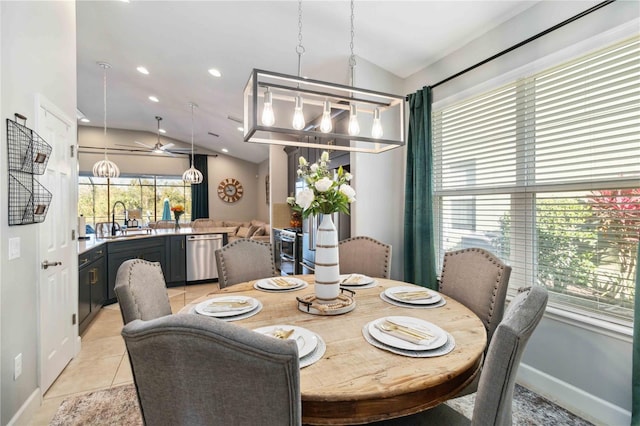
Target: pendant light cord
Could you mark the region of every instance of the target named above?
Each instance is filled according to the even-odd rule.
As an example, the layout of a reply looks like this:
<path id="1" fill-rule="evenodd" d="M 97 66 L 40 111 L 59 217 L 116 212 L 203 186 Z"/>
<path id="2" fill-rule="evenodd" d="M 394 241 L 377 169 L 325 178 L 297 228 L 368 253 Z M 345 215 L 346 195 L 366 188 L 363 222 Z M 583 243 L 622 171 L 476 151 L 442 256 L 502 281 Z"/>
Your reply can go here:
<path id="1" fill-rule="evenodd" d="M 298 55 L 298 77 L 301 77 L 302 60 L 302 56 L 305 52 L 305 49 L 302 43 L 302 0 L 299 0 L 298 5 L 298 44 L 296 47 L 296 52 Z"/>
<path id="2" fill-rule="evenodd" d="M 355 71 L 356 61 L 354 51 L 354 36 L 355 38 L 354 21 L 355 16 L 354 13 L 354 0 L 351 0 L 350 7 L 351 7 L 350 26 L 351 24 L 350 41 L 350 48 L 351 54 L 349 60 L 350 75 L 351 83 L 350 81 L 351 86 L 355 86 Z"/>
<path id="3" fill-rule="evenodd" d="M 194 167 L 194 106 L 196 106 L 192 103 L 190 104 L 191 108 L 191 167 Z"/>
<path id="4" fill-rule="evenodd" d="M 104 113 L 103 122 L 103 129 L 104 147 L 105 161 L 107 158 L 107 70 L 107 65 L 102 63 L 103 73 L 103 109 Z"/>

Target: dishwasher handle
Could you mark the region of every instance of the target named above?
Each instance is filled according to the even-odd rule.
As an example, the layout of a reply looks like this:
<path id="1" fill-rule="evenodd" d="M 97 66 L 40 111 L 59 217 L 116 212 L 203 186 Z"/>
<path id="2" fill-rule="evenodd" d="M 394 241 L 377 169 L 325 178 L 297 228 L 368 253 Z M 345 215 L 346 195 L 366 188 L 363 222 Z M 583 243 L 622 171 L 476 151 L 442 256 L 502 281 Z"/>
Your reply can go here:
<path id="1" fill-rule="evenodd" d="M 192 235 L 187 237 L 188 240 L 191 241 L 213 240 L 222 240 L 223 236 L 220 234 L 212 234 L 210 235 Z"/>

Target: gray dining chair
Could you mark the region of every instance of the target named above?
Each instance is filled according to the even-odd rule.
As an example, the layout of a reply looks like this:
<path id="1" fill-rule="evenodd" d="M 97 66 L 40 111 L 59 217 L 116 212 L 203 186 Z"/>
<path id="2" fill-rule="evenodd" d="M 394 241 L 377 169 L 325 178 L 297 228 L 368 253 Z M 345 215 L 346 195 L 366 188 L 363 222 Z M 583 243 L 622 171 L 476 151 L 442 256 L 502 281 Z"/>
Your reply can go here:
<path id="1" fill-rule="evenodd" d="M 468 248 L 445 253 L 439 286 L 439 291 L 463 304 L 477 315 L 484 324 L 487 334 L 487 345 L 485 351 L 485 356 L 495 330 L 502 319 L 511 268 L 490 252 L 480 248 Z M 476 391 L 480 378 L 480 373 L 457 395 L 462 396 L 470 394 Z"/>
<path id="2" fill-rule="evenodd" d="M 248 239 L 239 239 L 215 251 L 215 256 L 218 273 L 218 277 L 220 288 L 224 288 L 234 284 L 257 279 L 277 276 L 274 260 L 273 251 L 271 244 Z"/>
<path id="3" fill-rule="evenodd" d="M 495 329 L 503 317 L 506 294 L 511 271 L 511 268 L 490 252 L 480 248 L 469 248 L 445 253 L 443 263 L 439 286 L 439 291 L 461 303 L 474 312 L 482 321 L 487 331 L 487 348 L 491 340 Z"/>
<path id="4" fill-rule="evenodd" d="M 346 274 L 357 273 L 366 275 L 371 277 L 390 278 L 392 246 L 381 242 L 366 236 L 357 236 L 339 241 L 339 256 L 340 274 Z"/>
<path id="5" fill-rule="evenodd" d="M 135 320 L 124 327 L 122 332 L 128 352 L 144 423 L 148 425 L 301 425 L 301 406 L 298 349 L 294 340 L 275 339 L 214 318 L 179 313 L 149 321 Z"/>
<path id="6" fill-rule="evenodd" d="M 124 325 L 136 319 L 149 320 L 168 315 L 172 313 L 166 285 L 160 263 L 137 259 L 131 259 L 122 263 L 118 269 L 115 284 L 115 291 L 121 311 Z"/>
<path id="7" fill-rule="evenodd" d="M 521 289 L 509 305 L 504 317 L 497 327 L 489 347 L 477 391 L 471 420 L 444 403 L 432 409 L 413 415 L 375 423 L 372 425 L 383 426 L 391 426 L 410 425 L 414 426 L 431 425 L 442 425 L 453 426 L 460 425 L 487 426 L 510 426 L 512 422 L 512 401 L 518 367 L 528 341 L 544 314 L 549 294 L 544 286 L 535 286 Z"/>

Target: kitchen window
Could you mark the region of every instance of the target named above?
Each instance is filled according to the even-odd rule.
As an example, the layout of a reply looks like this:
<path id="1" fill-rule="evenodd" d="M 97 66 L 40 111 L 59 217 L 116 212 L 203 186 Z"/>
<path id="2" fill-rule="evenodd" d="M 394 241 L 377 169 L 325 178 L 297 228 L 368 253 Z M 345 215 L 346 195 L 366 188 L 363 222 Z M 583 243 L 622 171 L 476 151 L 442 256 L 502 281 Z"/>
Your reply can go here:
<path id="1" fill-rule="evenodd" d="M 117 201 L 123 201 L 129 211 L 139 210 L 141 222 L 144 224 L 162 219 L 164 198 L 168 198 L 172 207 L 178 204 L 185 206 L 185 214 L 181 217 L 181 221 L 191 221 L 191 189 L 190 184 L 185 184 L 180 177 L 166 176 L 130 176 L 111 179 L 88 176 L 79 176 L 78 214 L 82 214 L 86 219 L 87 224 L 93 226 L 99 222 L 111 222 L 112 205 Z M 117 210 L 116 215 L 120 214 L 122 210 Z"/>
<path id="2" fill-rule="evenodd" d="M 510 288 L 542 284 L 550 290 L 550 302 L 564 309 L 629 326 L 633 318 L 634 282 L 640 224 L 640 37 L 635 37 L 572 61 L 514 81 L 488 93 L 435 110 L 432 117 L 433 135 L 433 178 L 436 245 L 441 263 L 444 252 L 469 247 L 481 247 L 493 252 L 513 267 Z"/>

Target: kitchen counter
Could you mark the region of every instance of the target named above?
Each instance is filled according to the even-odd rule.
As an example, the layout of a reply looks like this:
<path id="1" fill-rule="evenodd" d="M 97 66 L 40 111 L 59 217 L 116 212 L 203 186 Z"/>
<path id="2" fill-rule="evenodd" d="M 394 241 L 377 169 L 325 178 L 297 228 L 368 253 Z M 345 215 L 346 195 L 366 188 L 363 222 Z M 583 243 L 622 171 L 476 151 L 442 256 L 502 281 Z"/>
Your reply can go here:
<path id="1" fill-rule="evenodd" d="M 109 242 L 134 240 L 139 239 L 152 238 L 160 236 L 193 235 L 221 233 L 217 230 L 212 228 L 200 228 L 194 229 L 188 226 L 185 226 L 178 229 L 151 229 L 150 231 L 143 229 L 129 231 L 126 235 L 118 235 L 114 237 L 102 238 L 96 238 L 96 234 L 88 234 L 89 239 L 83 240 L 78 240 L 78 254 L 82 254 L 94 248 Z"/>

